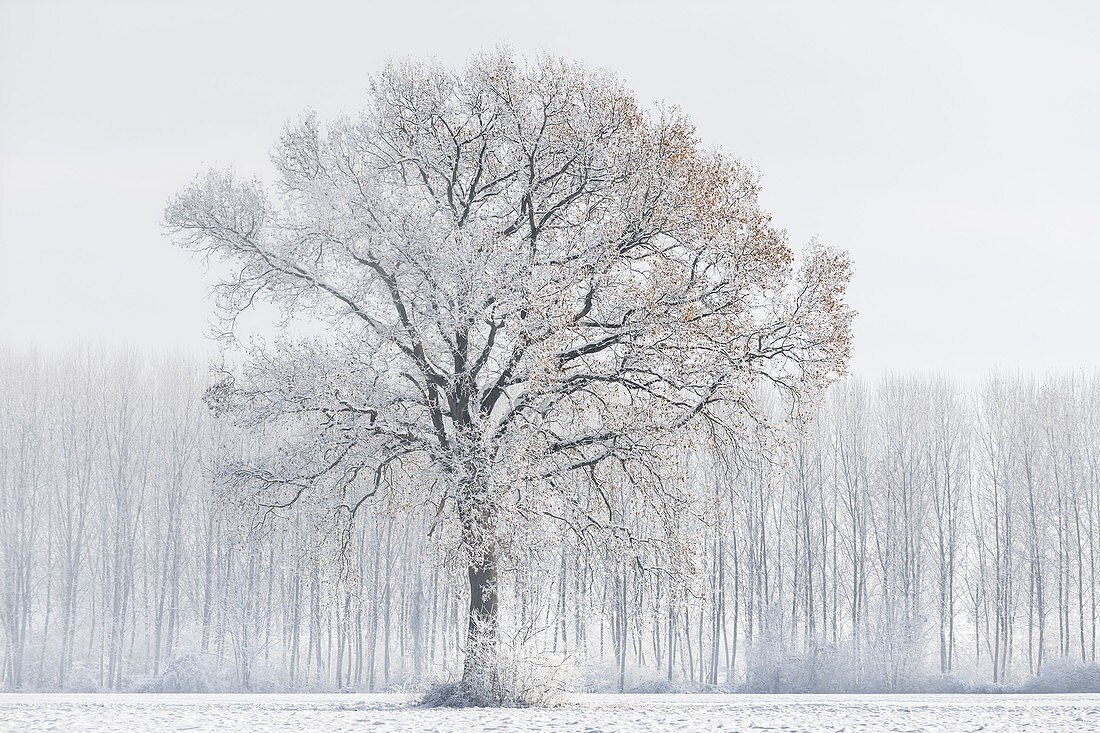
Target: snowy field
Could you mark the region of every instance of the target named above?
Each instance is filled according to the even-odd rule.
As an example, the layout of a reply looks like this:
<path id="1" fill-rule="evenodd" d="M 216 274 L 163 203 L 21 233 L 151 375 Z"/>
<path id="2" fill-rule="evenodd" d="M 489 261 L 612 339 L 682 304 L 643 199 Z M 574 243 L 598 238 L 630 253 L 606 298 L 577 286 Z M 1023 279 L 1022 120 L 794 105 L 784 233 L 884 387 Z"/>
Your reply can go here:
<path id="1" fill-rule="evenodd" d="M 570 705 L 555 709 L 526 710 L 490 709 L 445 710 L 413 708 L 407 695 L 318 695 L 0 694 L 0 730 L 30 733 L 40 731 L 233 731 L 322 731 L 326 733 L 398 732 L 521 731 L 592 733 L 658 731 L 806 731 L 915 731 L 1056 731 L 1063 733 L 1100 730 L 1100 695 L 672 695 L 583 695 Z"/>

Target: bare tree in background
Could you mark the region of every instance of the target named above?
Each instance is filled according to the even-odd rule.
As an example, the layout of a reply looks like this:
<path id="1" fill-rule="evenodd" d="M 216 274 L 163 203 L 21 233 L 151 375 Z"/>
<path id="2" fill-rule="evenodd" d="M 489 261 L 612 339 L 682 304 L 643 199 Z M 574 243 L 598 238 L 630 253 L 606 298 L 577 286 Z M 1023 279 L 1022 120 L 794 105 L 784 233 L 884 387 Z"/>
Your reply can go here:
<path id="1" fill-rule="evenodd" d="M 506 641 L 519 632 L 541 634 L 527 650 L 500 644 L 502 652 L 536 660 L 538 672 L 567 654 L 596 689 L 643 689 L 651 685 L 713 690 L 716 657 L 720 690 L 843 692 L 965 689 L 978 680 L 1009 690 L 1096 691 L 1097 536 L 1100 519 L 1100 374 L 1003 376 L 972 386 L 924 375 L 836 385 L 808 434 L 785 450 L 743 442 L 721 464 L 699 449 L 686 462 L 686 481 L 703 501 L 682 505 L 676 530 L 699 570 L 688 584 L 638 566 L 620 532 L 596 548 L 568 533 L 544 534 L 501 578 Z M 468 613 L 468 577 L 453 544 L 424 540 L 439 519 L 431 505 L 403 508 L 392 492 L 363 505 L 350 539 L 357 574 L 345 579 L 318 546 L 317 516 L 298 514 L 286 531 L 246 533 L 256 518 L 251 499 L 244 514 L 217 494 L 200 464 L 223 443 L 251 453 L 280 450 L 279 431 L 242 433 L 200 407 L 206 368 L 193 359 L 88 347 L 55 354 L 0 350 L 0 688 L 6 690 L 287 691 L 384 690 L 460 673 Z M 655 537 L 649 492 L 608 492 L 631 538 Z M 908 576 L 919 625 L 897 609 Z M 913 446 L 907 471 L 900 471 L 898 446 Z M 909 510 L 893 499 L 906 489 L 911 486 Z M 907 541 L 915 573 L 899 558 Z M 117 623 L 116 596 L 128 611 Z M 120 491 L 129 508 L 116 513 Z M 116 410 L 125 396 L 130 417 Z"/>
<path id="2" fill-rule="evenodd" d="M 815 245 L 795 272 L 791 250 L 758 203 L 756 178 L 745 166 L 701 147 L 689 122 L 677 112 L 646 113 L 616 78 L 548 57 L 528 65 L 504 52 L 478 57 L 461 73 L 418 62 L 390 66 L 374 81 L 368 111 L 324 127 L 311 115 L 287 127 L 272 156 L 279 175 L 273 190 L 226 172 L 206 172 L 167 205 L 166 222 L 185 248 L 231 261 L 234 275 L 219 284 L 217 305 L 231 335 L 236 318 L 260 298 L 281 306 L 289 324 L 303 322 L 319 334 L 246 349 L 246 359 L 209 392 L 211 406 L 243 426 L 279 426 L 282 440 L 262 460 L 226 461 L 221 483 L 273 516 L 297 503 L 330 512 L 343 536 L 364 501 L 389 494 L 396 504 L 430 505 L 468 570 L 470 597 L 464 689 L 481 700 L 490 675 L 475 649 L 492 647 L 498 630 L 498 577 L 550 527 L 573 532 L 582 546 L 597 539 L 633 552 L 656 547 L 655 567 L 675 565 L 677 514 L 685 499 L 680 483 L 669 478 L 671 451 L 689 435 L 709 434 L 732 440 L 767 420 L 754 401 L 761 383 L 775 388 L 796 407 L 811 402 L 844 371 L 849 354 L 851 313 L 842 302 L 850 268 L 844 256 Z M 651 537 L 632 535 L 617 496 L 639 495 L 631 511 L 649 511 Z"/>

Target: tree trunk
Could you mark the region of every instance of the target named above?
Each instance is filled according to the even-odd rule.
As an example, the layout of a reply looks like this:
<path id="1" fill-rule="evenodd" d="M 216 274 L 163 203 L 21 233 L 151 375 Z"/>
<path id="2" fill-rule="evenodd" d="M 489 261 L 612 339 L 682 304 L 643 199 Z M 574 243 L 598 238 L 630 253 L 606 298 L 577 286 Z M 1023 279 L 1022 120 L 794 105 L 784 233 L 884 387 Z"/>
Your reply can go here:
<path id="1" fill-rule="evenodd" d="M 497 646 L 499 634 L 498 579 L 499 562 L 495 550 L 489 549 L 471 561 L 467 568 L 470 593 L 466 646 L 462 677 L 459 687 L 461 705 L 503 705 L 507 692 L 503 689 L 497 664 L 499 653 Z"/>
<path id="2" fill-rule="evenodd" d="M 470 594 L 466 658 L 463 673 L 463 683 L 479 685 L 486 681 L 484 675 L 488 669 L 499 628 L 498 587 L 498 559 L 494 550 L 487 550 L 483 556 L 468 566 L 468 575 Z"/>

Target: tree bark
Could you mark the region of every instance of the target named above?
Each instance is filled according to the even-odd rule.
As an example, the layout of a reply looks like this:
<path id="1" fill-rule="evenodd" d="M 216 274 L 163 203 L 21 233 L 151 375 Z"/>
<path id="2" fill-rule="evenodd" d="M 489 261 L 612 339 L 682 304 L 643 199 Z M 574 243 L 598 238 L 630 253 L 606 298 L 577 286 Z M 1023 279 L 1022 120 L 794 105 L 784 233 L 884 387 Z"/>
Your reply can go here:
<path id="1" fill-rule="evenodd" d="M 468 577 L 470 593 L 466 655 L 464 663 L 462 682 L 467 691 L 476 695 L 486 694 L 495 687 L 495 675 L 492 665 L 495 645 L 499 632 L 498 577 L 498 558 L 495 550 L 485 550 L 482 556 L 471 562 L 468 567 Z"/>

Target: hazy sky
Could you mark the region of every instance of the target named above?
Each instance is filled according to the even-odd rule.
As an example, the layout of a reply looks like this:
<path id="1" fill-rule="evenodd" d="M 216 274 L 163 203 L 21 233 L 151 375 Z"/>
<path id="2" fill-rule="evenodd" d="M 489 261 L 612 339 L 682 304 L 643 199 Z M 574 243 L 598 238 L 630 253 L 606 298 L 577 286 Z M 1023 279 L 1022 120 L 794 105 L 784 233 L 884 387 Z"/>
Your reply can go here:
<path id="1" fill-rule="evenodd" d="M 849 250 L 857 266 L 850 298 L 857 310 L 854 371 L 933 369 L 972 377 L 994 368 L 1061 368 L 1100 365 L 1100 2 L 979 3 L 697 2 L 392 2 L 380 3 L 270 2 L 0 2 L 0 342 L 51 346 L 85 339 L 201 349 L 208 321 L 207 278 L 200 263 L 170 245 L 159 227 L 163 204 L 204 164 L 233 164 L 241 173 L 269 173 L 267 155 L 285 120 L 309 106 L 328 116 L 364 106 L 368 77 L 393 56 L 428 56 L 459 65 L 473 52 L 507 42 L 522 54 L 546 51 L 615 70 L 646 102 L 678 104 L 694 118 L 705 141 L 755 164 L 764 174 L 764 202 L 797 245 L 813 235 Z"/>

